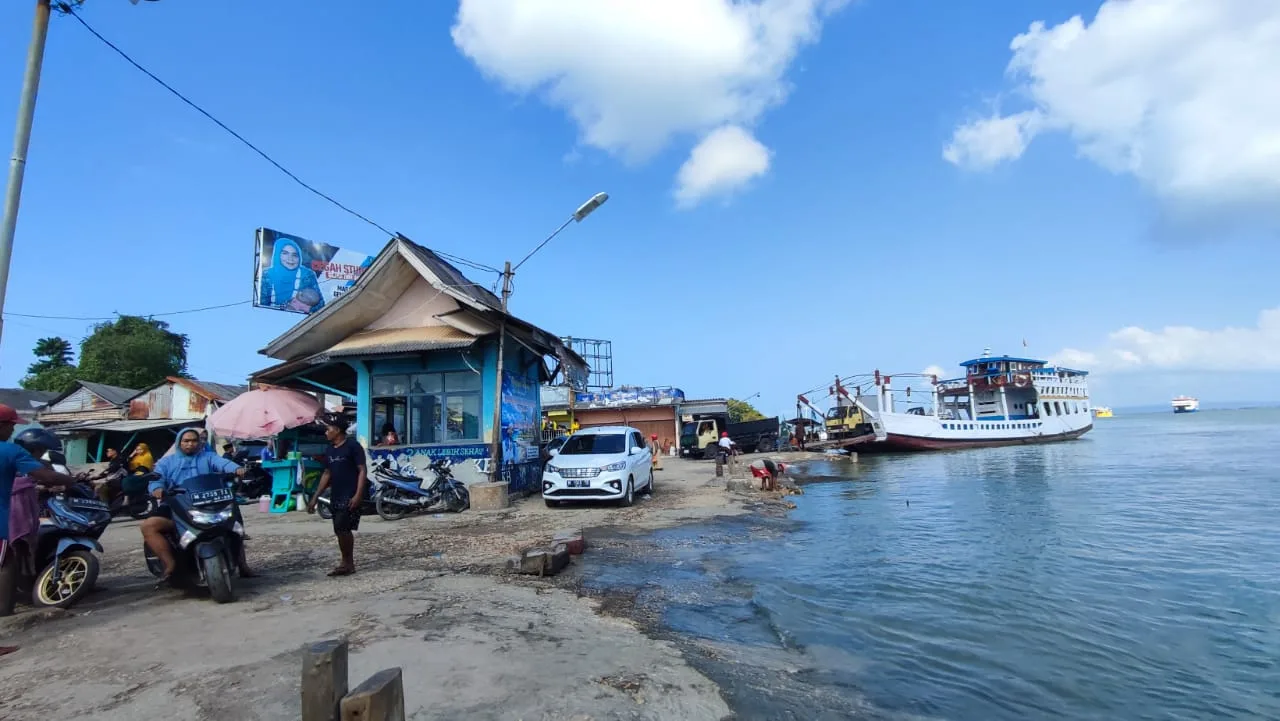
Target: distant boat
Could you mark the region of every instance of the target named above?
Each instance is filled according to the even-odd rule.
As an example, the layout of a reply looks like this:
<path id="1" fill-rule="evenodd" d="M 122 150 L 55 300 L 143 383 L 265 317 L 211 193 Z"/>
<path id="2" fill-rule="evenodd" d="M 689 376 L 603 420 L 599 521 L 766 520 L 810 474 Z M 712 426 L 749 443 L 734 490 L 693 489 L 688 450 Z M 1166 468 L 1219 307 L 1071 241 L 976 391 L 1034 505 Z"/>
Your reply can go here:
<path id="1" fill-rule="evenodd" d="M 1178 396 L 1172 400 L 1172 405 L 1174 413 L 1193 413 L 1199 411 L 1199 401 L 1195 398 L 1184 396 Z"/>
<path id="2" fill-rule="evenodd" d="M 1095 406 L 1093 410 L 1095 418 L 1113 418 L 1113 412 L 1111 408 L 1106 406 Z"/>

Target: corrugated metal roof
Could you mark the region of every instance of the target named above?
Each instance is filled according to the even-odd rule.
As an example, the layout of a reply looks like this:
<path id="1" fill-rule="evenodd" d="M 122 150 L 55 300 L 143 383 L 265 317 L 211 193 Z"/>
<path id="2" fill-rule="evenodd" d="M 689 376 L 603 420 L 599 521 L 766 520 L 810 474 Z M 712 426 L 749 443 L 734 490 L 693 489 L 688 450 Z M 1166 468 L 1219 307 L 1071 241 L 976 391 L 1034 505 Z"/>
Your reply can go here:
<path id="1" fill-rule="evenodd" d="M 126 405 L 130 399 L 139 394 L 138 390 L 129 389 L 98 383 L 83 381 L 78 381 L 79 385 L 89 390 L 103 399 L 115 405 Z"/>
<path id="2" fill-rule="evenodd" d="M 23 389 L 2 388 L 0 392 L 0 402 L 13 408 L 21 413 L 42 406 L 58 395 L 54 392 L 40 391 L 31 391 Z"/>
<path id="3" fill-rule="evenodd" d="M 322 354 L 328 357 L 341 357 L 403 353 L 466 347 L 475 343 L 476 338 L 449 326 L 428 326 L 428 327 L 388 329 L 359 332 L 336 344 Z"/>
<path id="4" fill-rule="evenodd" d="M 145 420 L 115 420 L 87 421 L 61 424 L 52 429 L 59 433 L 90 432 L 138 432 L 169 427 L 188 426 L 198 422 L 189 419 L 185 420 L 161 419 L 149 419 Z"/>
<path id="5" fill-rule="evenodd" d="M 229 401 L 249 390 L 248 386 L 231 385 L 204 381 L 196 379 L 169 377 L 167 381 L 183 384 L 207 397 L 211 400 L 224 401 Z"/>

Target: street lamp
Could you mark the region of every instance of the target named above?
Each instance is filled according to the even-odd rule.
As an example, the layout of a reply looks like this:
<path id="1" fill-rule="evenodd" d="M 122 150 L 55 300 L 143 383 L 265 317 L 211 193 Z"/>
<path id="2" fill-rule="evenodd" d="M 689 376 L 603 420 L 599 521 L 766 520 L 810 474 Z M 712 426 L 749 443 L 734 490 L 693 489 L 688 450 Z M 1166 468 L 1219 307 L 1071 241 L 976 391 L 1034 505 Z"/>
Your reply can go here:
<path id="1" fill-rule="evenodd" d="M 22 186 L 47 35 L 51 12 L 51 0 L 37 0 L 34 21 L 33 32 L 25 69 L 15 133 L 14 149 L 10 165 L 3 211 L 3 219 L 0 223 L 0 338 L 3 333 L 3 313 Z M 60 3 L 59 8 L 65 10 L 67 5 Z M 135 6 L 139 0 L 131 0 Z"/>
<path id="2" fill-rule="evenodd" d="M 505 330 L 509 298 L 512 292 L 511 281 L 516 270 L 572 223 L 581 222 L 610 198 L 607 193 L 599 192 L 577 208 L 571 216 L 513 267 L 510 261 L 506 261 L 502 275 L 501 309 L 503 314 L 500 323 L 498 352 L 496 366 L 496 376 L 493 427 L 493 433 L 491 443 L 491 480 L 498 483 L 500 477 L 502 441 L 501 404 L 505 346 Z M 568 392 L 574 393 L 571 387 Z"/>

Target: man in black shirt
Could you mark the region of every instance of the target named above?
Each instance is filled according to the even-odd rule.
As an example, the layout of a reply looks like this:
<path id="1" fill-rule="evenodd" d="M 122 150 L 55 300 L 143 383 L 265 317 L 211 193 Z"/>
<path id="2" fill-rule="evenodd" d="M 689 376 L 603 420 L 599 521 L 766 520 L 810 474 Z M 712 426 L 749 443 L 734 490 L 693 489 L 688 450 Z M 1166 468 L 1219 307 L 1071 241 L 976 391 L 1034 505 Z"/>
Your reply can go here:
<path id="1" fill-rule="evenodd" d="M 334 532 L 341 552 L 341 563 L 327 575 L 332 576 L 344 576 L 354 573 L 353 547 L 354 543 L 353 531 L 358 530 L 362 500 L 364 496 L 367 482 L 366 455 L 358 441 L 347 436 L 347 422 L 339 416 L 328 423 L 325 434 L 330 443 L 325 452 L 324 461 L 325 468 L 316 491 L 308 505 L 308 513 L 314 513 L 318 497 L 326 488 L 330 490 L 330 504 Z"/>

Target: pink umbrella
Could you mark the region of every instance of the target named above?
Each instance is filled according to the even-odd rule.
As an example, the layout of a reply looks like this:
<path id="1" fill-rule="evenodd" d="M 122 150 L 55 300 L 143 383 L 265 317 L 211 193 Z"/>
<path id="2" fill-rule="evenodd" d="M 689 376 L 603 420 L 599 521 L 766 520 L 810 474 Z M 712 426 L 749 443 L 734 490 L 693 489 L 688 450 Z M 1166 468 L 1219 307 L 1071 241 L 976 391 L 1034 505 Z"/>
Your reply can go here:
<path id="1" fill-rule="evenodd" d="M 255 439 L 273 436 L 287 429 L 304 425 L 315 420 L 322 406 L 313 396 L 293 390 L 270 387 L 261 387 L 242 394 L 218 409 L 209 418 L 209 426 L 213 433 L 219 437 L 240 439 Z"/>

